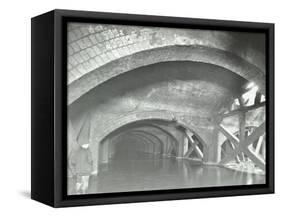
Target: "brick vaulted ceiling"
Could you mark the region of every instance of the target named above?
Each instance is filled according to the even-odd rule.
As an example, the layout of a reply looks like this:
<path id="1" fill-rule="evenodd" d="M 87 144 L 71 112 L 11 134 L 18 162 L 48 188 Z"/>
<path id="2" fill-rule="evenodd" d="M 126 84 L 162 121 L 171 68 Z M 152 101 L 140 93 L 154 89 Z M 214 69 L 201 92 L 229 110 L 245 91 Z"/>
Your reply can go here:
<path id="1" fill-rule="evenodd" d="M 173 45 L 197 45 L 209 47 L 232 52 L 237 55 L 245 59 L 259 68 L 264 71 L 264 59 L 263 55 L 264 49 L 264 44 L 258 41 L 263 40 L 263 35 L 255 35 L 239 33 L 230 33 L 219 31 L 193 30 L 185 30 L 181 29 L 141 27 L 129 26 L 112 25 L 82 24 L 73 23 L 68 25 L 68 52 L 69 56 L 68 63 L 68 67 L 70 74 L 68 83 L 70 83 L 82 76 L 82 75 L 116 59 L 144 50 Z"/>
<path id="2" fill-rule="evenodd" d="M 87 92 L 111 78 L 117 76 L 122 73 L 144 66 L 160 62 L 173 61 L 189 61 L 209 63 L 215 65 L 225 68 L 235 73 L 248 80 L 254 81 L 259 85 L 262 92 L 264 92 L 264 78 L 265 66 L 263 34 L 239 33 L 232 33 L 220 31 L 192 30 L 164 28 L 114 25 L 84 24 L 72 23 L 68 25 L 68 64 L 69 104 L 73 103 L 77 99 Z"/>
<path id="3" fill-rule="evenodd" d="M 134 111 L 159 110 L 163 110 L 178 113 L 183 113 L 192 116 L 210 117 L 215 113 L 224 108 L 229 102 L 242 93 L 242 86 L 247 82 L 243 78 L 231 72 L 219 67 L 207 64 L 190 62 L 165 62 L 139 68 L 114 78 L 102 84 L 86 94 L 78 101 L 71 106 L 73 111 L 83 108 L 87 109 L 93 107 L 97 110 L 101 110 L 104 113 L 121 113 Z"/>

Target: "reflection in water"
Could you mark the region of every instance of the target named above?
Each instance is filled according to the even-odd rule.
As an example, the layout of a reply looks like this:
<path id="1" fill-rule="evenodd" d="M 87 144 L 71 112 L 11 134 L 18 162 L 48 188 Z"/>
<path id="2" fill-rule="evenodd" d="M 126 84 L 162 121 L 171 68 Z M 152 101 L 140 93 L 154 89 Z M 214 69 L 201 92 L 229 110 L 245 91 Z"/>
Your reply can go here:
<path id="1" fill-rule="evenodd" d="M 166 189 L 189 188 L 201 187 L 220 186 L 238 185 L 261 184 L 265 183 L 265 176 L 261 175 L 250 174 L 232 170 L 226 168 L 215 166 L 204 165 L 200 162 L 190 161 L 183 159 L 169 158 L 151 154 L 138 152 L 124 153 L 120 152 L 115 154 L 108 164 L 102 164 L 98 175 L 90 178 L 88 193 L 97 193 L 120 192 L 132 191 L 155 190 Z M 68 181 L 71 185 L 71 180 Z"/>

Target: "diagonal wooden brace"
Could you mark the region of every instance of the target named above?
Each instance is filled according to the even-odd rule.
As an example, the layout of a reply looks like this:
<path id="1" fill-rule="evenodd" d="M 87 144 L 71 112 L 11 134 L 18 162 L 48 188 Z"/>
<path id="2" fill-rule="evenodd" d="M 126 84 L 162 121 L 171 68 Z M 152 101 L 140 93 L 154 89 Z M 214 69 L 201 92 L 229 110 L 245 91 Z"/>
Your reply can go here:
<path id="1" fill-rule="evenodd" d="M 225 129 L 222 125 L 218 125 L 219 130 L 232 142 L 235 144 L 236 148 L 233 153 L 222 160 L 221 159 L 220 164 L 225 164 L 232 160 L 234 158 L 239 154 L 243 152 L 258 166 L 264 170 L 265 164 L 260 158 L 248 149 L 248 146 L 254 142 L 259 139 L 259 137 L 264 135 L 265 131 L 265 122 L 263 122 L 260 126 L 256 128 L 252 134 L 246 137 L 244 143 L 240 143 L 238 138 L 233 135 Z"/>
<path id="2" fill-rule="evenodd" d="M 195 153 L 196 152 L 199 158 L 203 159 L 203 154 L 199 147 L 198 146 L 199 142 L 198 141 L 194 141 L 192 137 L 187 133 L 185 133 L 187 137 L 190 142 L 192 150 L 192 151 L 191 150 L 189 154 L 189 150 L 186 155 L 187 156 L 189 156 L 194 149 Z"/>

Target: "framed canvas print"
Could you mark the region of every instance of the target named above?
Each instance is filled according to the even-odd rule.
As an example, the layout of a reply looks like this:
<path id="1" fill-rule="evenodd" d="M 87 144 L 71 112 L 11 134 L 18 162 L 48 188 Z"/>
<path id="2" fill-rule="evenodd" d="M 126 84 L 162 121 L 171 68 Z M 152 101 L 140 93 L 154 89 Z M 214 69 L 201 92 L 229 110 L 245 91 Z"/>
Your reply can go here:
<path id="1" fill-rule="evenodd" d="M 56 10 L 32 18 L 32 198 L 49 205 L 57 207 L 196 198 L 274 193 L 274 24 L 265 23 L 242 22 L 106 13 L 60 10 Z"/>

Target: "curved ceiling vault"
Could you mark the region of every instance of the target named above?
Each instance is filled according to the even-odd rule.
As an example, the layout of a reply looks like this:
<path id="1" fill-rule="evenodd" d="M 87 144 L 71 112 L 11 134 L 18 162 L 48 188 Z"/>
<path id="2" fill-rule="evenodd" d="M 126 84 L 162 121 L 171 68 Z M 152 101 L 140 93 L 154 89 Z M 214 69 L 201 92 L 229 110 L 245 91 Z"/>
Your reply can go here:
<path id="1" fill-rule="evenodd" d="M 68 104 L 72 103 L 91 90 L 97 87 L 107 81 L 113 78 L 136 69 L 155 64 L 176 61 L 187 61 L 197 63 L 203 63 L 219 67 L 227 71 L 230 71 L 247 80 L 255 83 L 260 87 L 260 92 L 264 93 L 265 91 L 264 73 L 261 69 L 239 57 L 227 51 L 222 51 L 217 49 L 199 46 L 170 46 L 140 52 L 114 60 L 96 69 L 83 74 L 83 75 L 68 85 Z"/>
<path id="2" fill-rule="evenodd" d="M 80 100 L 71 105 L 72 110 L 95 107 L 95 110 L 99 108 L 105 113 L 117 113 L 137 111 L 161 110 L 166 111 L 175 112 L 179 114 L 187 114 L 191 116 L 210 117 L 215 113 L 220 111 L 230 101 L 239 95 L 244 91 L 243 88 L 247 81 L 241 77 L 223 68 L 208 64 L 189 62 L 165 62 L 143 67 L 121 75 L 104 83 L 80 98 Z"/>
<path id="3" fill-rule="evenodd" d="M 237 74 L 249 81 L 254 81 L 259 87 L 261 92 L 264 93 L 265 56 L 264 55 L 265 49 L 264 38 L 264 34 L 239 33 L 189 29 L 159 28 L 135 26 L 105 25 L 91 24 L 81 24 L 73 23 L 68 26 L 68 94 L 68 103 L 69 105 L 92 89 L 114 77 L 137 68 L 157 63 L 171 61 L 189 61 L 206 63 L 218 66 Z"/>

